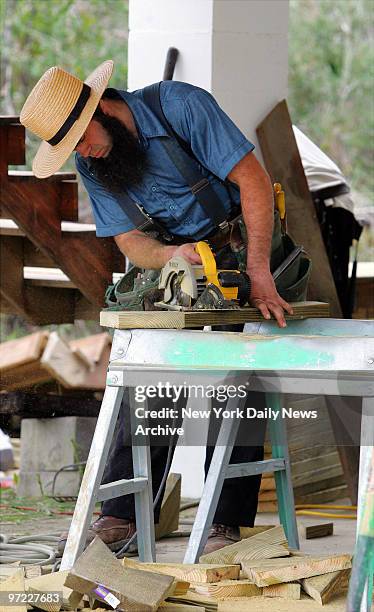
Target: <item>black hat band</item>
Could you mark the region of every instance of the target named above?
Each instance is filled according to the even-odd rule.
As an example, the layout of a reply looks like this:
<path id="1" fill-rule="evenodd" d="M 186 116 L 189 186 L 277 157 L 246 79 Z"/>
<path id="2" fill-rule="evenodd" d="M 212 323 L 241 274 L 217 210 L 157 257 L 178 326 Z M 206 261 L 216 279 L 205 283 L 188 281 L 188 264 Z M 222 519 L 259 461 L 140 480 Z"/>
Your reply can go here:
<path id="1" fill-rule="evenodd" d="M 65 136 L 80 116 L 87 102 L 91 92 L 91 87 L 84 83 L 83 84 L 83 88 L 74 107 L 67 118 L 63 124 L 57 132 L 52 138 L 47 141 L 50 145 L 54 146 L 58 144 Z"/>

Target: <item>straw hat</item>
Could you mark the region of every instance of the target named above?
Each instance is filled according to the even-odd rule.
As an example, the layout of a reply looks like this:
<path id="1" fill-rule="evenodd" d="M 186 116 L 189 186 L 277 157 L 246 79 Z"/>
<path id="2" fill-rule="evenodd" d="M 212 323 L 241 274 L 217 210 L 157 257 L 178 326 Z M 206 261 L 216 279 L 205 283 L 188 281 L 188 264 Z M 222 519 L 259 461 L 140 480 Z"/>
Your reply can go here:
<path id="1" fill-rule="evenodd" d="M 39 178 L 46 178 L 58 171 L 67 159 L 84 133 L 97 107 L 113 71 L 113 62 L 109 60 L 103 63 L 94 70 L 84 82 L 56 66 L 48 69 L 32 90 L 23 107 L 20 116 L 20 121 L 24 126 L 43 140 L 33 161 L 32 167 L 35 175 Z"/>

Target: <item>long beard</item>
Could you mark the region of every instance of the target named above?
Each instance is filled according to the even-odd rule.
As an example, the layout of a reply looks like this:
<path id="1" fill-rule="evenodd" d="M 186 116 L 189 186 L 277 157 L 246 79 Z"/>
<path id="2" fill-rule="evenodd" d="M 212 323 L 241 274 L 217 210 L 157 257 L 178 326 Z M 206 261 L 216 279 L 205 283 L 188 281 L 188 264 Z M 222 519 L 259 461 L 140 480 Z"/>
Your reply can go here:
<path id="1" fill-rule="evenodd" d="M 104 158 L 90 158 L 90 165 L 99 181 L 111 192 L 120 192 L 127 186 L 135 185 L 141 181 L 147 168 L 146 157 L 146 153 L 139 143 L 137 139 L 126 127 L 122 122 L 115 118 L 103 115 L 95 118 L 104 127 L 111 137 L 113 145 L 111 150 L 108 156 Z"/>

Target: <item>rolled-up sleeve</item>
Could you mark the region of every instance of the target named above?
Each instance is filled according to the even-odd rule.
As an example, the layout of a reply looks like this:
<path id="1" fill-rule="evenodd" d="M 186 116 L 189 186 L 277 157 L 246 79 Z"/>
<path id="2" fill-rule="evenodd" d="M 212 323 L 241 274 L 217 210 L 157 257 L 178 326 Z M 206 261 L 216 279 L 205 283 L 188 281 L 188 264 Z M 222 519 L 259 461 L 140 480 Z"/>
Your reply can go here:
<path id="1" fill-rule="evenodd" d="M 84 185 L 89 195 L 96 226 L 96 235 L 99 237 L 113 236 L 133 230 L 135 226 L 119 203 L 114 194 L 109 193 L 90 172 L 86 164 L 83 160 L 81 156 L 77 154 L 75 158 L 76 167 L 82 179 Z"/>

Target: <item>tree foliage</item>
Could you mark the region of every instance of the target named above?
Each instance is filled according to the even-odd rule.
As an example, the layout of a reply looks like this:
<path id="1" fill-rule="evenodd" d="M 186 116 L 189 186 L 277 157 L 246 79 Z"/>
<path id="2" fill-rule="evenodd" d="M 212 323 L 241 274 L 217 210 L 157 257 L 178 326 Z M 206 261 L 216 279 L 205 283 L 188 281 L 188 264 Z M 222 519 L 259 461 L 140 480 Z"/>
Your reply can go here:
<path id="1" fill-rule="evenodd" d="M 373 26 L 374 4 L 372 0 L 290 0 L 289 71 L 289 103 L 293 121 L 338 163 L 356 190 L 372 194 L 374 189 L 373 178 L 374 92 L 374 61 Z"/>
<path id="2" fill-rule="evenodd" d="M 58 65 L 81 78 L 85 78 L 105 59 L 115 59 L 115 69 L 110 85 L 126 90 L 127 81 L 128 0 L 0 0 L 1 12 L 1 32 L 2 36 L 0 105 L 2 114 L 18 114 L 26 98 L 33 86 L 47 69 L 54 65 Z M 38 142 L 32 138 L 28 144 L 28 166 Z"/>

